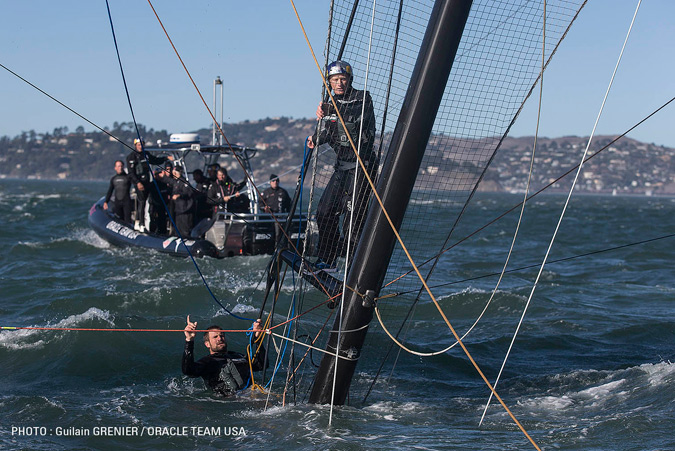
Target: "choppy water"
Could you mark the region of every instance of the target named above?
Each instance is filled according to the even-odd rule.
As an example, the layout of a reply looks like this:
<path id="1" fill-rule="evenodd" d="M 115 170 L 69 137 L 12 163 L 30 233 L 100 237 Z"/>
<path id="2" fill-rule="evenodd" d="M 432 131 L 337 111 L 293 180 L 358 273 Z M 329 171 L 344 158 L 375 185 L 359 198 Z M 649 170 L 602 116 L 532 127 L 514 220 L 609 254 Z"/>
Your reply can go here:
<path id="1" fill-rule="evenodd" d="M 329 407 L 304 404 L 281 406 L 276 396 L 266 411 L 264 398 L 244 394 L 232 400 L 214 398 L 199 381 L 181 377 L 180 364 L 182 333 L 35 331 L 0 331 L 0 447 L 4 449 L 454 449 L 534 449 L 498 405 L 491 406 L 483 426 L 477 426 L 489 391 L 457 347 L 443 355 L 425 359 L 402 353 L 390 378 L 391 364 L 364 405 L 360 402 L 390 341 L 377 326 L 368 335 L 369 350 L 357 367 L 350 407 L 337 408 L 329 428 Z M 675 389 L 675 338 L 673 265 L 675 246 L 672 238 L 547 266 L 497 391 L 542 449 L 589 450 L 675 450 Z M 202 325 L 217 322 L 230 329 L 247 327 L 214 305 L 191 263 L 143 250 L 112 248 L 86 227 L 88 207 L 105 191 L 105 183 L 0 181 L 1 260 L 0 279 L 0 325 L 93 328 L 181 329 L 188 313 Z M 675 199 L 600 197 L 575 197 L 550 259 L 557 259 L 673 233 Z M 487 314 L 465 343 L 488 377 L 494 380 L 538 268 L 532 268 L 507 275 Z M 264 257 L 243 257 L 220 261 L 203 260 L 198 263 L 216 295 L 239 313 L 255 316 L 263 290 L 259 283 L 268 259 Z M 450 283 L 500 270 L 515 223 L 512 217 L 456 248 L 438 269 Z M 560 196 L 542 196 L 531 204 L 532 218 L 524 225 L 512 268 L 541 261 L 563 200 Z M 497 278 L 491 277 L 437 287 L 436 292 L 453 325 L 464 331 L 482 309 Z M 419 305 L 408 341 L 427 353 L 452 343 L 432 304 Z M 493 195 L 478 199 L 465 233 L 520 201 L 519 196 Z M 243 349 L 246 338 L 232 333 L 229 347 Z M 429 205 L 430 211 L 442 216 L 442 206 Z"/>

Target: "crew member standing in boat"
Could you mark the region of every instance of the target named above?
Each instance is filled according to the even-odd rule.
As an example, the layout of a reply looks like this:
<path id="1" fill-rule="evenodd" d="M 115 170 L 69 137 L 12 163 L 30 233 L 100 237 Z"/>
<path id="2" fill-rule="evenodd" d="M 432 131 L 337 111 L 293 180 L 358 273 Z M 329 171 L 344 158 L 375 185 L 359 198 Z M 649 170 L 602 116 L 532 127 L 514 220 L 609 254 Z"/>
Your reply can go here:
<path id="1" fill-rule="evenodd" d="M 217 393 L 228 397 L 238 390 L 244 388 L 250 375 L 250 370 L 257 371 L 262 370 L 265 352 L 263 347 L 253 349 L 253 356 L 250 369 L 247 357 L 239 352 L 228 351 L 225 335 L 220 326 L 214 325 L 207 328 L 204 334 L 204 344 L 209 351 L 208 355 L 195 362 L 194 357 L 194 338 L 196 334 L 197 322 L 191 322 L 188 314 L 187 323 L 184 332 L 186 340 L 182 360 L 182 373 L 190 377 L 202 377 L 208 387 Z M 253 322 L 253 330 L 256 340 L 262 332 L 260 320 Z"/>
<path id="2" fill-rule="evenodd" d="M 195 225 L 199 223 L 202 219 L 211 217 L 211 209 L 207 203 L 208 190 L 211 184 L 208 178 L 204 177 L 203 171 L 199 169 L 195 169 L 192 174 L 195 188 L 194 196 L 195 200 Z"/>
<path id="3" fill-rule="evenodd" d="M 269 182 L 270 183 L 270 187 L 264 190 L 258 203 L 264 212 L 276 214 L 289 212 L 291 200 L 287 191 L 279 186 L 279 177 L 275 174 L 271 174 Z M 275 241 L 278 243 L 282 236 L 280 224 L 277 219 L 274 224 L 275 234 Z"/>
<path id="4" fill-rule="evenodd" d="M 209 188 L 207 196 L 207 203 L 212 206 L 216 207 L 217 211 L 241 212 L 238 207 L 243 202 L 238 202 L 238 197 L 243 195 L 239 191 L 242 185 L 234 183 L 231 178 L 227 175 L 227 171 L 224 167 L 217 170 L 217 179 Z"/>
<path id="5" fill-rule="evenodd" d="M 259 202 L 260 207 L 267 213 L 284 213 L 289 211 L 291 200 L 287 191 L 279 185 L 279 177 L 275 174 L 271 174 L 269 182 L 270 183 L 270 187 L 264 190 L 261 198 Z"/>
<path id="6" fill-rule="evenodd" d="M 318 258 L 315 266 L 320 269 L 334 267 L 336 259 L 342 252 L 347 240 L 340 236 L 339 219 L 343 216 L 343 231 L 350 230 L 350 212 L 353 204 L 353 225 L 351 229 L 351 254 L 356 247 L 367 209 L 369 197 L 369 186 L 350 143 L 349 136 L 353 142 L 371 178 L 374 179 L 378 165 L 378 159 L 373 150 L 375 137 L 375 119 L 372 99 L 368 91 L 353 89 L 353 73 L 351 65 L 343 61 L 335 61 L 327 66 L 326 75 L 340 114 L 344 121 L 347 130 L 342 126 L 331 102 L 319 104 L 316 115 L 320 123 L 318 133 L 308 139 L 308 147 L 312 148 L 325 143 L 329 144 L 336 153 L 337 157 L 333 173 L 317 206 L 317 222 L 319 234 L 318 247 Z M 354 195 L 354 181 L 356 177 L 356 195 Z"/>
<path id="7" fill-rule="evenodd" d="M 108 204 L 114 192 L 114 208 L 113 213 L 123 220 L 127 223 L 131 224 L 131 212 L 132 204 L 129 191 L 130 191 L 131 181 L 129 175 L 124 172 L 124 162 L 118 159 L 115 163 L 115 167 L 116 175 L 111 178 L 109 187 L 103 206 L 104 210 L 108 210 Z"/>
<path id="8" fill-rule="evenodd" d="M 136 189 L 136 228 L 140 231 L 145 232 L 145 216 L 146 202 L 148 198 L 152 182 L 149 164 L 156 165 L 161 165 L 171 157 L 158 157 L 146 152 L 147 162 L 143 154 L 143 149 L 145 142 L 135 138 L 134 143 L 135 149 L 126 158 L 130 178 Z"/>
<path id="9" fill-rule="evenodd" d="M 189 239 L 193 224 L 193 209 L 194 205 L 193 194 L 193 190 L 188 181 L 183 176 L 181 166 L 175 166 L 173 169 L 173 188 L 171 197 L 173 204 L 173 210 L 175 215 L 174 219 L 178 230 L 183 239 Z"/>
<path id="10" fill-rule="evenodd" d="M 213 182 L 214 184 L 217 179 L 217 172 L 220 168 L 220 166 L 217 162 L 213 164 L 209 165 L 207 169 L 207 178 L 212 185 Z"/>
<path id="11" fill-rule="evenodd" d="M 168 232 L 167 225 L 167 209 L 171 205 L 170 198 L 172 187 L 171 183 L 172 179 L 171 174 L 172 167 L 169 163 L 168 167 L 160 168 L 155 171 L 155 181 L 159 189 L 150 189 L 150 206 L 149 210 L 150 216 L 150 232 L 165 236 Z"/>

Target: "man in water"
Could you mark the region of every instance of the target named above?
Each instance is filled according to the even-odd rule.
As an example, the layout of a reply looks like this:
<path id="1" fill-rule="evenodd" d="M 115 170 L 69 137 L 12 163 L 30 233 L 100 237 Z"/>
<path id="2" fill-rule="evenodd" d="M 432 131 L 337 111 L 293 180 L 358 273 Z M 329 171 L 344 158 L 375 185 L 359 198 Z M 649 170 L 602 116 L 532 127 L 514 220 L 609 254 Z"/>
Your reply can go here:
<path id="1" fill-rule="evenodd" d="M 114 192 L 114 209 L 113 213 L 123 220 L 127 223 L 131 223 L 131 212 L 132 204 L 129 192 L 131 184 L 131 181 L 128 175 L 124 171 L 124 162 L 118 159 L 115 163 L 115 167 L 116 175 L 111 178 L 109 187 L 103 206 L 104 210 L 108 210 L 108 204 Z"/>
<path id="2" fill-rule="evenodd" d="M 351 233 L 350 255 L 354 253 L 367 211 L 370 188 L 351 146 L 349 136 L 353 142 L 370 176 L 374 181 L 378 166 L 378 156 L 373 152 L 375 136 L 375 119 L 372 99 L 368 91 L 353 89 L 353 73 L 351 65 L 343 61 L 335 61 L 327 66 L 326 75 L 339 112 L 345 123 L 346 131 L 340 122 L 332 103 L 320 103 L 315 114 L 321 123 L 317 134 L 309 138 L 308 147 L 312 148 L 323 143 L 329 144 L 335 152 L 337 157 L 333 173 L 317 206 L 317 222 L 319 234 L 316 268 L 323 269 L 334 267 L 336 258 L 343 253 L 343 247 L 346 246 L 347 237 L 341 238 L 340 233 L 339 220 L 342 215 L 343 231 L 350 230 L 350 210 L 354 211 Z M 356 177 L 356 195 L 354 191 L 354 181 Z"/>
<path id="3" fill-rule="evenodd" d="M 208 387 L 218 394 L 229 396 L 233 394 L 238 390 L 244 388 L 250 375 L 249 365 L 247 356 L 237 352 L 227 350 L 227 341 L 221 327 L 215 325 L 208 327 L 204 335 L 204 344 L 209 351 L 208 355 L 195 362 L 194 357 L 194 338 L 196 334 L 197 322 L 191 322 L 188 314 L 187 324 L 184 330 L 186 341 L 182 358 L 182 373 L 190 377 L 202 377 Z M 254 355 L 251 364 L 253 371 L 262 370 L 265 351 L 262 345 L 259 350 L 256 346 L 252 351 Z M 255 338 L 259 337 L 262 332 L 260 320 L 253 322 L 253 330 Z"/>

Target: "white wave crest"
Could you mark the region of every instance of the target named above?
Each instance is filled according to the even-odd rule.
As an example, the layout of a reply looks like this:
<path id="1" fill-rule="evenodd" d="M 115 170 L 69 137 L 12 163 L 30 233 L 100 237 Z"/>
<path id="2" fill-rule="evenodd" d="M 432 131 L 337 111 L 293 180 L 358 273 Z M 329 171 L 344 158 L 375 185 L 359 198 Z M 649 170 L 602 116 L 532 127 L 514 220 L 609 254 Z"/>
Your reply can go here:
<path id="1" fill-rule="evenodd" d="M 35 349 L 41 348 L 53 341 L 50 337 L 46 337 L 45 335 L 55 331 L 28 329 L 19 329 L 0 333 L 0 346 L 10 350 Z M 82 323 L 94 320 L 102 320 L 106 322 L 110 325 L 114 325 L 114 316 L 109 312 L 93 307 L 91 307 L 84 313 L 67 317 L 54 324 L 47 323 L 46 325 L 34 326 L 32 327 L 42 327 L 65 328 L 76 327 Z"/>
<path id="2" fill-rule="evenodd" d="M 93 230 L 89 229 L 80 229 L 75 231 L 70 235 L 69 239 L 82 242 L 86 244 L 97 248 L 104 249 L 110 248 L 111 246 L 108 242 L 104 240 L 96 234 Z"/>

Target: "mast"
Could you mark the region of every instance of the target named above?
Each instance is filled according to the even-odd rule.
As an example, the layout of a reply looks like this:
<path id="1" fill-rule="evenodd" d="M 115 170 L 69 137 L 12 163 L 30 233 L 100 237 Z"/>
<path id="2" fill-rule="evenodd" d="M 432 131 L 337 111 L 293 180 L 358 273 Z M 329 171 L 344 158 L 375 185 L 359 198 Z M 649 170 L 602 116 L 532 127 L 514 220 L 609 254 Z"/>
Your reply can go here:
<path id="1" fill-rule="evenodd" d="M 411 79 L 392 138 L 389 152 L 386 158 L 377 189 L 385 207 L 397 230 L 401 225 L 443 94 L 473 0 L 437 0 L 433 8 Z M 327 352 L 345 357 L 351 360 L 338 359 L 328 354 L 324 355 L 316 375 L 309 399 L 310 403 L 326 404 L 332 402 L 337 405 L 344 404 L 367 331 L 367 326 L 373 318 L 373 305 L 351 290 L 345 290 L 343 317 L 337 316 L 326 348 Z M 347 278 L 347 285 L 372 299 L 379 294 L 396 241 L 395 236 L 378 203 L 373 200 Z M 335 371 L 335 388 L 333 383 Z"/>

